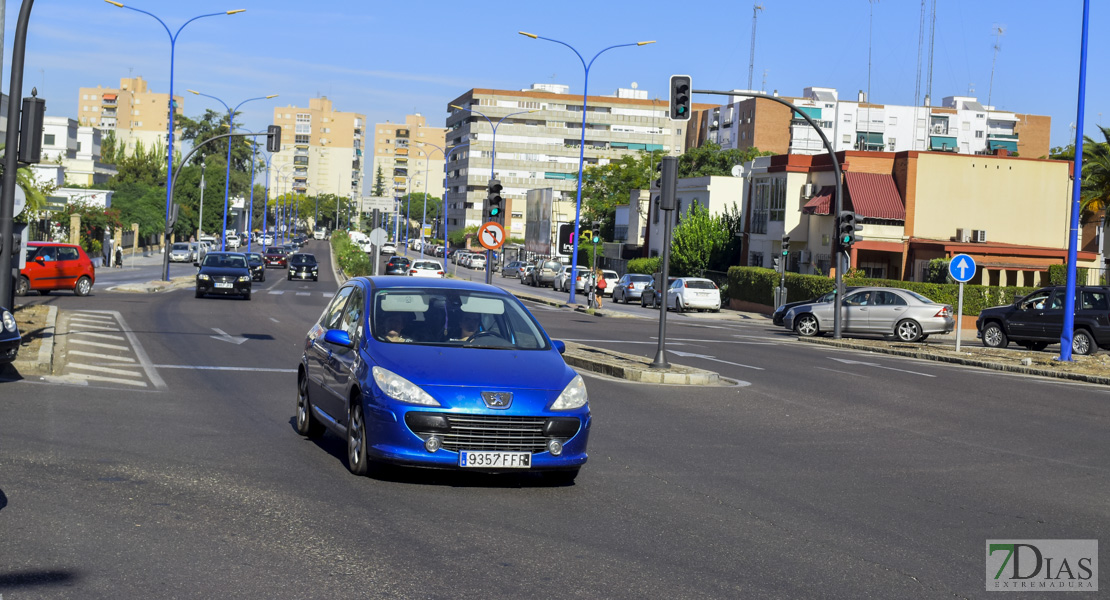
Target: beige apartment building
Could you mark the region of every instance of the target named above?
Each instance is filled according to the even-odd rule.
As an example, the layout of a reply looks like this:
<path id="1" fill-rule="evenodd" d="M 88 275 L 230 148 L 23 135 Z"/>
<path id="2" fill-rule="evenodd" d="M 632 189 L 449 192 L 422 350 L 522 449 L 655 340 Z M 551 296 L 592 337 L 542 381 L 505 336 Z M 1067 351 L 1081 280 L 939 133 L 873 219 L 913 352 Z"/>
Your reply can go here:
<path id="1" fill-rule="evenodd" d="M 425 187 L 429 196 L 443 198 L 445 156 L 441 149 L 446 149 L 446 127 L 428 127 L 425 117 L 419 114 L 407 115 L 403 123 L 384 122 L 375 125 L 374 136 L 374 153 L 366 187 L 373 192 L 376 185 L 379 168 L 383 177 L 383 187 L 380 196 L 389 197 L 399 197 L 410 193 L 425 193 Z"/>
<path id="2" fill-rule="evenodd" d="M 270 188 L 272 197 L 290 191 L 311 195 L 330 194 L 347 198 L 360 198 L 363 192 L 363 159 L 365 115 L 335 110 L 332 103 L 326 96 L 309 99 L 309 107 L 288 106 L 275 108 L 273 122 L 282 128 L 281 150 L 271 158 Z"/>
<path id="3" fill-rule="evenodd" d="M 165 149 L 168 127 L 168 116 L 169 94 L 151 92 L 146 81 L 141 77 L 121 78 L 119 88 L 107 88 L 102 86 L 79 88 L 78 125 L 95 127 L 101 130 L 103 137 L 113 131 L 117 140 L 130 155 L 138 141 L 147 149 L 159 146 Z M 182 97 L 174 95 L 176 115 L 183 115 Z M 175 130 L 174 153 L 180 152 L 179 130 Z"/>

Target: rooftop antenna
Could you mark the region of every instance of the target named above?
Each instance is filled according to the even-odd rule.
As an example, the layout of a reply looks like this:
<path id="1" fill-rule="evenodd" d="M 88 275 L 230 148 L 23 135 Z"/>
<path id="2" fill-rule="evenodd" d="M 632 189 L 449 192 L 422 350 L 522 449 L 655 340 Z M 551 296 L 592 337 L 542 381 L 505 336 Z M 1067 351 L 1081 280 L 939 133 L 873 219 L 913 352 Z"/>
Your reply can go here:
<path id="1" fill-rule="evenodd" d="M 921 4 L 919 20 L 919 34 L 917 60 L 917 67 L 916 71 L 914 101 L 915 110 L 914 123 L 913 148 L 916 149 L 917 137 L 917 131 L 916 124 L 918 120 L 918 109 L 921 105 L 922 61 L 922 57 L 924 45 L 924 37 L 927 11 L 926 10 L 928 0 L 922 0 Z"/>
<path id="2" fill-rule="evenodd" d="M 869 37 L 868 60 L 867 93 L 865 100 L 868 104 L 866 113 L 868 122 L 866 131 L 870 133 L 872 126 L 870 120 L 871 90 L 872 50 L 872 41 L 873 7 L 880 0 L 868 0 L 869 6 Z M 870 135 L 868 134 L 868 141 L 870 141 Z"/>
<path id="3" fill-rule="evenodd" d="M 763 6 L 756 3 L 753 7 L 753 15 L 751 39 L 750 57 L 749 66 L 747 89 L 752 90 L 752 82 L 754 66 L 754 61 L 756 45 L 756 31 L 758 15 L 760 11 L 764 10 Z"/>
<path id="4" fill-rule="evenodd" d="M 993 33 L 995 37 L 995 43 L 993 46 L 993 50 L 992 67 L 988 92 L 987 106 L 989 112 L 991 105 L 991 100 L 993 89 L 993 80 L 998 54 L 1001 48 L 1000 41 L 1005 32 L 1005 26 L 995 26 L 993 29 Z"/>
<path id="5" fill-rule="evenodd" d="M 932 87 L 933 69 L 935 33 L 936 13 L 936 0 L 932 0 L 930 23 L 928 65 L 928 70 L 926 90 L 926 96 L 933 99 Z"/>
<path id="6" fill-rule="evenodd" d="M 767 77 L 768 69 L 764 69 L 763 74 L 762 82 L 760 91 L 761 93 L 765 93 L 766 85 L 766 81 Z"/>

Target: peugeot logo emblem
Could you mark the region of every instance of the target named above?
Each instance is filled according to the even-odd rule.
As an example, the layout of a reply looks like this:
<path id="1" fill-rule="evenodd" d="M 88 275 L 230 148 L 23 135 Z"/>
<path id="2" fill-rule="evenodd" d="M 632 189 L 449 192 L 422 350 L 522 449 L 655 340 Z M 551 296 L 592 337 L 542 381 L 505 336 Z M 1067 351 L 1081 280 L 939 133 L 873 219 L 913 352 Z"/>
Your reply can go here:
<path id="1" fill-rule="evenodd" d="M 487 406 L 492 409 L 507 409 L 511 404 L 513 397 L 513 392 L 482 392 L 482 396 Z"/>

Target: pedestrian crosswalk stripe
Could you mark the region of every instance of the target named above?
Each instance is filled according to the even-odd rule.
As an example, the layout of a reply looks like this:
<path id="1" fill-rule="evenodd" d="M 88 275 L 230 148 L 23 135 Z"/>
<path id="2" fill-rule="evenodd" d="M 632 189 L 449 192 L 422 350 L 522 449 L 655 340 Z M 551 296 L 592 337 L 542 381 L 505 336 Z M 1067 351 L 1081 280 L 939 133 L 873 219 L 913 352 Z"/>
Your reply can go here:
<path id="1" fill-rule="evenodd" d="M 92 357 L 100 359 L 130 363 L 134 363 L 136 362 L 134 358 L 119 356 L 108 355 L 108 354 L 86 352 L 79 350 L 69 350 L 68 355 L 76 355 Z"/>
<path id="2" fill-rule="evenodd" d="M 44 377 L 44 381 L 66 383 L 74 383 L 86 385 L 91 381 L 117 383 L 141 387 L 150 387 L 145 381 L 139 381 L 127 379 L 84 374 L 69 374 L 62 376 L 52 376 Z"/>
<path id="3" fill-rule="evenodd" d="M 82 312 L 73 312 L 72 314 L 74 318 L 82 318 L 90 320 L 104 320 L 109 321 L 114 323 L 114 319 L 109 315 L 100 314 L 96 313 Z"/>
<path id="4" fill-rule="evenodd" d="M 80 339 L 72 339 L 67 343 L 85 345 L 108 349 L 127 351 L 131 350 L 128 346 L 124 346 L 97 342 L 93 342 Z"/>
<path id="5" fill-rule="evenodd" d="M 124 341 L 124 337 L 121 335 L 117 335 L 105 333 L 100 333 L 84 331 L 75 331 L 71 330 L 70 333 L 75 334 L 113 340 L 118 341 Z"/>
<path id="6" fill-rule="evenodd" d="M 136 377 L 142 379 L 142 373 L 133 371 L 99 365 L 89 365 L 71 362 L 66 365 L 66 369 L 71 368 L 94 371 L 98 373 L 102 373 L 118 375 L 124 375 Z"/>
<path id="7" fill-rule="evenodd" d="M 280 295 L 284 293 L 284 290 L 275 290 L 267 292 L 272 295 Z"/>
<path id="8" fill-rule="evenodd" d="M 311 295 L 310 292 L 296 292 L 296 295 L 299 296 L 307 296 Z"/>

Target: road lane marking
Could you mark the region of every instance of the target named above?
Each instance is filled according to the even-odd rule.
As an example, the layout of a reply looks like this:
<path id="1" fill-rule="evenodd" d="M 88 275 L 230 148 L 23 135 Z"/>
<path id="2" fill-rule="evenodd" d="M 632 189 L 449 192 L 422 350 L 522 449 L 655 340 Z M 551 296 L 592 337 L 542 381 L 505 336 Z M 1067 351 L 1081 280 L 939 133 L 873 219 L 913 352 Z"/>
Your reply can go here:
<path id="1" fill-rule="evenodd" d="M 70 333 L 78 334 L 86 336 L 90 336 L 104 339 L 108 339 L 118 341 L 124 341 L 125 339 L 122 335 L 118 335 L 102 333 L 98 333 L 85 331 L 71 331 Z"/>
<path id="2" fill-rule="evenodd" d="M 273 295 L 280 295 L 284 294 L 284 290 L 272 290 L 268 292 L 268 294 Z"/>
<path id="3" fill-rule="evenodd" d="M 279 323 L 281 322 L 277 319 L 272 317 L 269 317 L 270 320 L 275 323 Z"/>
<path id="4" fill-rule="evenodd" d="M 131 350 L 135 355 L 151 383 L 158 389 L 164 389 L 168 386 L 158 374 L 141 344 L 126 323 L 121 314 L 117 311 L 89 311 L 113 316 L 120 325 L 132 348 L 123 348 L 123 350 Z M 102 345 L 94 342 L 85 342 L 82 340 L 72 340 L 68 343 L 81 343 L 95 345 Z"/>
<path id="5" fill-rule="evenodd" d="M 296 292 L 296 295 L 299 296 L 310 296 L 311 294 L 311 292 Z"/>
<path id="6" fill-rule="evenodd" d="M 829 357 L 832 360 L 851 365 L 852 364 L 862 365 L 889 370 L 934 378 L 937 376 L 931 374 L 889 367 L 876 363 Z"/>
<path id="7" fill-rule="evenodd" d="M 70 355 L 77 355 L 122 362 L 134 363 L 135 359 L 128 357 L 108 355 L 108 354 L 86 352 L 79 350 L 71 350 L 67 352 Z"/>
<path id="8" fill-rule="evenodd" d="M 114 323 L 116 322 L 110 316 L 91 313 L 80 311 L 76 311 L 70 314 L 75 318 L 80 318 L 99 321 L 108 321 Z"/>
<path id="9" fill-rule="evenodd" d="M 141 378 L 142 374 L 134 371 L 115 368 L 99 365 L 89 365 L 71 362 L 66 364 L 66 369 L 73 368 L 89 370 L 117 375 L 127 375 Z"/>
<path id="10" fill-rule="evenodd" d="M 94 322 L 83 321 L 76 319 L 70 319 L 69 323 L 71 327 L 74 326 L 78 328 L 105 331 L 119 331 L 119 327 L 110 326 Z"/>
<path id="11" fill-rule="evenodd" d="M 765 370 L 764 368 L 727 361 L 708 355 L 671 350 L 670 351 L 671 353 L 677 355 L 677 356 L 703 358 L 702 359 L 736 366 L 756 370 Z"/>
<path id="12" fill-rule="evenodd" d="M 131 350 L 131 348 L 124 346 L 84 340 L 78 339 L 69 340 L 69 344 L 78 344 L 114 350 L 127 351 Z"/>
<path id="13" fill-rule="evenodd" d="M 171 365 L 159 364 L 154 366 L 158 368 L 169 369 L 209 370 L 210 371 L 244 371 L 261 372 L 284 373 L 296 373 L 298 369 L 274 368 L 238 367 L 222 366 L 179 365 Z"/>
<path id="14" fill-rule="evenodd" d="M 249 338 L 230 335 L 218 328 L 211 328 L 220 335 L 216 336 L 209 336 L 211 338 L 239 345 L 243 344 Z"/>

